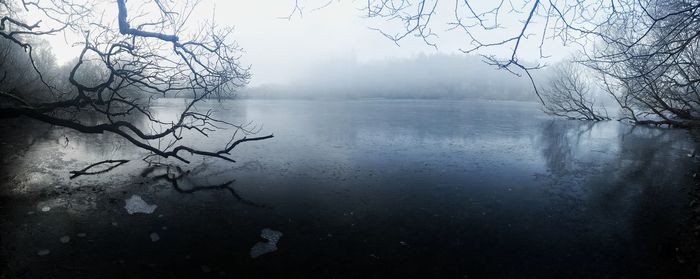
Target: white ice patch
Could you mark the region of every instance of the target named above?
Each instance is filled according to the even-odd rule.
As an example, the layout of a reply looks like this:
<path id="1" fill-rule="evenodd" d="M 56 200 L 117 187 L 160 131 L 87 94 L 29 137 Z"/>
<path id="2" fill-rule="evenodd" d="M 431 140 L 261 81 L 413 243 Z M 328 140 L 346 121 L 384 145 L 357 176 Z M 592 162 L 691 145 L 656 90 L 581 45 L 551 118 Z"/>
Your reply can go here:
<path id="1" fill-rule="evenodd" d="M 265 254 L 273 252 L 277 250 L 277 244 L 279 240 L 283 234 L 280 232 L 268 228 L 264 228 L 261 232 L 260 236 L 268 241 L 261 241 L 257 243 L 251 248 L 250 255 L 252 258 L 256 258 Z"/>
<path id="2" fill-rule="evenodd" d="M 50 254 L 50 250 L 48 249 L 41 249 L 43 250 L 39 250 L 37 253 L 38 256 L 45 256 L 49 254 Z"/>
<path id="3" fill-rule="evenodd" d="M 160 240 L 160 238 L 158 234 L 154 232 L 150 234 L 150 238 L 152 242 L 156 242 Z"/>
<path id="4" fill-rule="evenodd" d="M 57 208 L 65 208 L 67 204 L 66 200 L 63 198 L 53 198 L 55 199 L 51 199 L 39 202 L 36 206 L 36 211 L 45 213 Z"/>
<path id="5" fill-rule="evenodd" d="M 157 207 L 155 204 L 151 205 L 147 204 L 140 196 L 136 195 L 132 195 L 126 202 L 125 208 L 129 214 L 139 213 L 150 214 L 154 212 Z"/>

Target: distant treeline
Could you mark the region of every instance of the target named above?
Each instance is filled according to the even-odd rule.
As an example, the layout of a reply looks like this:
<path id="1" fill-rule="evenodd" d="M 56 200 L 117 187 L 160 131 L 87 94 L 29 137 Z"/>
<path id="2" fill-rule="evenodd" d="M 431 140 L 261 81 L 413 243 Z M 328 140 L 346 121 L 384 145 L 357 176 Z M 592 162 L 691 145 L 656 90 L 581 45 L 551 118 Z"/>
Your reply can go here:
<path id="1" fill-rule="evenodd" d="M 269 99 L 362 99 L 375 98 L 398 99 L 474 99 L 536 101 L 536 96 L 528 79 L 493 67 L 483 62 L 479 56 L 460 54 L 437 54 L 433 55 L 418 55 L 411 58 L 382 60 L 363 63 L 354 58 L 317 63 L 306 72 L 294 76 L 301 76 L 288 84 L 267 84 L 242 88 L 234 96 L 238 98 Z M 47 90 L 34 70 L 25 50 L 7 40 L 0 40 L 0 91 L 13 93 L 30 100 L 49 100 L 55 98 Z M 34 45 L 35 65 L 44 73 L 43 80 L 60 91 L 75 93 L 71 85 L 67 82 L 70 71 L 77 59 L 73 59 L 62 65 L 58 65 L 50 45 L 45 41 L 37 40 Z M 87 60 L 76 74 L 76 79 L 91 84 L 97 84 L 108 77 L 104 68 L 99 66 L 97 61 Z M 545 80 L 546 71 L 537 71 L 538 80 Z M 191 94 L 185 91 L 176 95 L 177 97 L 190 98 Z M 122 93 L 129 95 L 139 95 L 126 87 Z"/>
<path id="2" fill-rule="evenodd" d="M 236 96 L 240 98 L 284 99 L 288 98 L 317 99 L 353 99 L 376 98 L 401 99 L 478 99 L 536 101 L 536 96 L 528 79 L 524 77 L 519 77 L 506 71 L 498 70 L 482 61 L 479 56 L 459 54 L 438 54 L 434 55 L 419 55 L 411 58 L 376 61 L 365 63 L 361 63 L 354 59 L 346 59 L 317 65 L 301 78 L 288 84 L 268 84 L 242 89 Z"/>

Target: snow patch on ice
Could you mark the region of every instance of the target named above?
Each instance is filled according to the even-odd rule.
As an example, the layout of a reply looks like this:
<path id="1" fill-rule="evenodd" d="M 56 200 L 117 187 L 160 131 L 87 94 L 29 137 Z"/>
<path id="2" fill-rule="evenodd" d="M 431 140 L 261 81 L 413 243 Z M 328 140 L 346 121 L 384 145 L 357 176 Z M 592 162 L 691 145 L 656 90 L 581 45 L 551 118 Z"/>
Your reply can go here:
<path id="1" fill-rule="evenodd" d="M 251 248 L 250 255 L 252 258 L 256 258 L 265 254 L 273 252 L 277 250 L 277 244 L 280 238 L 282 237 L 283 233 L 278 231 L 273 230 L 268 228 L 264 228 L 261 232 L 260 236 L 268 241 L 262 241 L 258 242 Z"/>
<path id="2" fill-rule="evenodd" d="M 48 249 L 41 249 L 43 250 L 39 250 L 37 253 L 38 256 L 45 256 L 49 254 L 50 254 L 50 250 Z"/>
<path id="3" fill-rule="evenodd" d="M 139 213 L 150 214 L 154 212 L 157 207 L 158 206 L 154 204 L 150 205 L 143 200 L 140 196 L 136 195 L 132 195 L 126 202 L 125 208 L 129 214 Z"/>
<path id="4" fill-rule="evenodd" d="M 150 234 L 150 238 L 152 242 L 156 242 L 160 240 L 160 236 L 156 233 L 154 232 Z"/>

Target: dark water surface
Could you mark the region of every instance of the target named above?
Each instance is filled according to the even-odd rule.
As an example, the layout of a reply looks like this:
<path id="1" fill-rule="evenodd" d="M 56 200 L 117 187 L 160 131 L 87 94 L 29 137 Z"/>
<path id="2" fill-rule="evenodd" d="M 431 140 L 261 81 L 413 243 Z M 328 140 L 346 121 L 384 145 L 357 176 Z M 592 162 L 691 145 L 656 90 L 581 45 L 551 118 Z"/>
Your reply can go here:
<path id="1" fill-rule="evenodd" d="M 332 278 L 378 277 L 479 278 L 682 278 L 688 268 L 676 260 L 680 228 L 686 219 L 694 145 L 687 131 L 634 127 L 616 122 L 595 123 L 551 119 L 539 112 L 535 104 L 475 101 L 263 101 L 244 100 L 199 107 L 214 110 L 219 117 L 235 122 L 254 121 L 275 138 L 241 145 L 232 155 L 238 162 L 234 164 L 215 159 L 196 160 L 183 168 L 193 171 L 180 186 L 215 185 L 234 179 L 233 187 L 242 200 L 225 190 L 210 190 L 181 194 L 168 182 L 140 175 L 146 166 L 139 151 L 109 135 L 85 136 L 24 121 L 3 125 L 5 131 L 36 129 L 31 135 L 4 132 L 1 215 L 2 255 L 5 278 L 50 278 L 309 277 Z M 68 179 L 68 172 L 105 159 L 130 159 L 134 160 L 106 175 Z M 264 227 L 283 232 L 277 251 L 252 259 L 249 254 Z M 124 208 L 125 200 L 135 194 L 158 207 L 153 214 L 129 215 Z M 176 112 L 182 100 L 161 100 L 157 109 L 164 116 Z M 195 142 L 203 147 L 219 147 L 230 139 L 223 134 Z M 64 235 L 72 238 L 66 245 L 58 240 Z M 154 232 L 161 238 L 154 243 L 149 235 Z M 51 251 L 47 256 L 36 255 L 42 249 Z"/>

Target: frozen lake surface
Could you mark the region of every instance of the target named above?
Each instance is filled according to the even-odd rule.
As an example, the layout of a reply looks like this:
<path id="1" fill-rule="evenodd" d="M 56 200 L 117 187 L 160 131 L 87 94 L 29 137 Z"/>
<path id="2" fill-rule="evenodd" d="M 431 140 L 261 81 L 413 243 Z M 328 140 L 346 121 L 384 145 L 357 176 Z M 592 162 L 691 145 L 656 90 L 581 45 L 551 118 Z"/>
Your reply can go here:
<path id="1" fill-rule="evenodd" d="M 687 131 L 636 127 L 613 121 L 596 123 L 550 119 L 531 103 L 474 101 L 296 101 L 243 100 L 209 104 L 199 110 L 212 109 L 219 118 L 238 123 L 253 121 L 274 139 L 243 144 L 233 152 L 235 164 L 216 159 L 196 160 L 182 169 L 193 171 L 180 186 L 229 184 L 233 188 L 180 193 L 167 181 L 152 178 L 163 169 L 145 173 L 140 151 L 109 135 L 79 135 L 71 131 L 24 123 L 5 124 L 4 131 L 19 131 L 3 137 L 3 165 L 0 213 L 1 260 L 9 278 L 117 278 L 202 276 L 223 277 L 270 276 L 340 278 L 368 277 L 531 278 L 676 278 L 687 269 L 676 261 L 676 249 L 681 241 L 679 231 L 685 221 L 695 145 Z M 68 172 L 105 159 L 128 159 L 133 160 L 107 174 L 69 179 Z M 261 230 L 269 228 L 279 233 L 270 252 L 252 259 L 251 247 L 262 241 Z M 157 205 L 151 214 L 128 214 L 124 202 L 135 194 L 149 205 Z M 172 98 L 156 103 L 160 115 L 171 115 L 183 102 Z M 219 147 L 230 140 L 225 133 L 194 142 L 206 147 Z M 37 128 L 28 139 L 21 133 L 22 129 Z M 68 235 L 71 242 L 60 241 Z"/>

